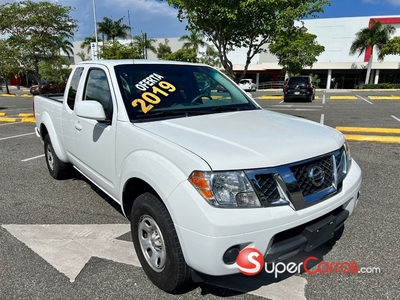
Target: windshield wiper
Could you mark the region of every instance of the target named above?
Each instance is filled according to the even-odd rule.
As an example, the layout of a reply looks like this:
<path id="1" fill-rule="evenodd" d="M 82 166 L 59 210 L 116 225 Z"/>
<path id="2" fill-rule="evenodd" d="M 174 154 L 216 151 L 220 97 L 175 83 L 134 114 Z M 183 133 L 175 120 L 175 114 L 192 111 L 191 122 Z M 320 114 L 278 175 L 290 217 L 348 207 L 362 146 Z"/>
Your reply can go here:
<path id="1" fill-rule="evenodd" d="M 162 111 L 161 111 L 150 113 L 139 115 L 136 117 L 139 119 L 156 118 L 161 117 L 178 116 L 187 116 L 187 112 L 186 111 L 172 110 L 164 110 Z"/>
<path id="2" fill-rule="evenodd" d="M 254 110 L 257 108 L 251 107 L 238 107 L 222 106 L 218 106 L 216 107 L 212 107 L 211 110 L 213 112 L 218 111 L 216 112 L 229 111 L 235 111 L 250 110 Z"/>
<path id="3" fill-rule="evenodd" d="M 139 115 L 137 117 L 138 120 L 153 119 L 162 119 L 170 117 L 186 117 L 205 114 L 211 114 L 221 112 L 227 112 L 247 110 L 253 110 L 258 108 L 248 107 L 239 107 L 219 106 L 214 107 L 210 107 L 207 109 L 202 109 L 180 110 L 166 110 L 160 111 Z"/>

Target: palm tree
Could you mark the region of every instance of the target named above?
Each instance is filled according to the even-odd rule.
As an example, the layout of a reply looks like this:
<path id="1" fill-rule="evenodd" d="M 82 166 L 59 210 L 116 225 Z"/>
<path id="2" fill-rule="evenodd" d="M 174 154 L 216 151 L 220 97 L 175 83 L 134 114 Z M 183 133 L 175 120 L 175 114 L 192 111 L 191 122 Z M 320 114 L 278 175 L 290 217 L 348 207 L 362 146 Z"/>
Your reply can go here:
<path id="1" fill-rule="evenodd" d="M 221 67 L 221 63 L 219 57 L 219 53 L 215 49 L 213 46 L 207 45 L 205 54 L 200 60 L 200 62 L 207 64 L 211 66 L 217 67 L 217 68 Z"/>
<path id="2" fill-rule="evenodd" d="M 94 36 L 88 36 L 90 37 L 85 37 L 85 38 L 81 44 L 80 47 L 82 49 L 86 49 L 86 52 L 89 54 L 91 50 L 91 43 L 97 42 L 96 41 L 96 37 Z"/>
<path id="3" fill-rule="evenodd" d="M 204 39 L 205 36 L 200 31 L 196 30 L 192 30 L 189 35 L 184 35 L 178 40 L 181 41 L 186 41 L 183 45 L 183 49 L 193 49 L 197 55 L 200 46 L 202 47 L 206 46 Z"/>
<path id="4" fill-rule="evenodd" d="M 367 67 L 367 72 L 365 80 L 365 84 L 368 84 L 370 76 L 373 58 L 373 54 L 374 48 L 376 48 L 379 60 L 382 61 L 384 57 L 381 51 L 383 47 L 390 39 L 390 35 L 395 32 L 395 27 L 391 25 L 383 25 L 381 22 L 372 20 L 369 27 L 362 29 L 356 33 L 356 38 L 353 42 L 350 48 L 350 55 L 355 55 L 353 54 L 359 53 L 359 57 L 363 53 L 370 47 L 371 51 Z"/>
<path id="5" fill-rule="evenodd" d="M 74 52 L 73 49 L 74 49 L 73 45 L 65 36 L 61 35 L 60 36 L 56 36 L 55 39 L 56 46 L 58 49 L 59 54 L 61 55 L 61 52 L 65 53 L 68 57 L 69 59 L 72 55 L 73 57 Z"/>
<path id="6" fill-rule="evenodd" d="M 98 32 L 104 35 L 108 41 L 110 40 L 114 41 L 117 38 L 124 38 L 124 39 L 130 36 L 129 32 L 131 28 L 131 27 L 125 24 L 121 24 L 123 20 L 123 17 L 116 21 L 112 20 L 111 18 L 105 17 L 104 16 L 103 21 L 97 23 L 98 27 Z"/>
<path id="7" fill-rule="evenodd" d="M 157 58 L 161 60 L 165 59 L 168 55 L 172 53 L 171 47 L 168 45 L 169 41 L 166 37 L 164 43 L 159 43 L 158 47 L 157 48 Z"/>
<path id="8" fill-rule="evenodd" d="M 143 52 L 143 56 L 141 56 L 145 59 L 147 59 L 147 50 L 151 50 L 153 53 L 157 54 L 157 50 L 153 44 L 157 40 L 153 38 L 147 38 L 147 34 L 146 33 L 142 33 L 142 35 L 138 35 L 134 37 L 133 38 L 133 45 L 142 50 Z"/>

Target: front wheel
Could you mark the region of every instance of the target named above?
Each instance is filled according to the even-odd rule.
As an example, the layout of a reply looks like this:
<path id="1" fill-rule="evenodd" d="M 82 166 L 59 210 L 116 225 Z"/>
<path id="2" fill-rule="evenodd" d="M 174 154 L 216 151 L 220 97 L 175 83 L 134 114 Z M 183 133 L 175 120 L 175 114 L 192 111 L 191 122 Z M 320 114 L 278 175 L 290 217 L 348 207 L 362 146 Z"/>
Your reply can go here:
<path id="1" fill-rule="evenodd" d="M 132 207 L 131 216 L 131 232 L 135 250 L 143 269 L 150 280 L 159 288 L 167 292 L 175 292 L 189 282 L 190 278 L 190 270 L 185 261 L 175 228 L 170 215 L 161 200 L 151 193 L 144 193 L 135 200 Z"/>
<path id="2" fill-rule="evenodd" d="M 46 163 L 50 174 L 53 178 L 58 179 L 63 179 L 67 176 L 68 170 L 68 165 L 63 162 L 59 159 L 54 151 L 54 149 L 50 139 L 49 135 L 46 135 L 44 139 L 44 148 Z"/>

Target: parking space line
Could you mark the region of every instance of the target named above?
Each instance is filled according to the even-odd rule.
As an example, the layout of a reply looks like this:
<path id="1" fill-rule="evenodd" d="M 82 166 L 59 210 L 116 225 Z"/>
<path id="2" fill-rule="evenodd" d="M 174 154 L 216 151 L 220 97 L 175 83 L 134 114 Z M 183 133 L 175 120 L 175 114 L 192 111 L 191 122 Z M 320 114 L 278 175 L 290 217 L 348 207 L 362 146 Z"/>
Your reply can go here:
<path id="1" fill-rule="evenodd" d="M 400 119 L 393 115 L 391 117 L 400 122 Z"/>
<path id="2" fill-rule="evenodd" d="M 324 124 L 324 114 L 321 114 L 320 123 L 320 124 Z"/>
<path id="3" fill-rule="evenodd" d="M 21 137 L 29 135 L 31 135 L 35 134 L 34 132 L 32 133 L 30 133 L 18 135 L 9 137 L 1 138 L 0 137 L 0 141 L 10 139 Z"/>
<path id="4" fill-rule="evenodd" d="M 373 105 L 373 103 L 364 98 L 359 95 L 355 95 L 358 97 L 368 103 L 372 105 Z"/>
<path id="5" fill-rule="evenodd" d="M 0 123 L 0 126 L 4 126 L 13 125 L 21 124 L 21 122 L 12 122 L 10 123 Z"/>
<path id="6" fill-rule="evenodd" d="M 32 160 L 46 156 L 43 154 L 38 156 L 37 156 L 21 160 L 23 162 L 29 161 Z"/>

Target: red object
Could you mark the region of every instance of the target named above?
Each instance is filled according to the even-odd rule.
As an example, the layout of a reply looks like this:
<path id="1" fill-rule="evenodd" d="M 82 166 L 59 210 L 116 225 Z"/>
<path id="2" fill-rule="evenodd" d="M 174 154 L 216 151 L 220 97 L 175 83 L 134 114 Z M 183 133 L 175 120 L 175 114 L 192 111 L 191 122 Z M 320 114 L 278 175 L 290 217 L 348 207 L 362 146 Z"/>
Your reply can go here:
<path id="1" fill-rule="evenodd" d="M 248 276 L 252 276 L 256 275 L 261 272 L 261 271 L 264 267 L 264 258 L 261 252 L 258 250 L 254 248 L 246 248 L 241 251 L 240 252 L 236 259 L 236 263 L 240 272 Z"/>
<path id="2" fill-rule="evenodd" d="M 383 24 L 400 24 L 400 17 L 387 17 L 385 18 L 371 18 L 369 21 L 369 28 L 371 28 L 373 24 L 373 21 L 382 23 Z M 364 58 L 364 62 L 368 62 L 371 55 L 372 48 L 371 46 L 366 49 Z"/>

